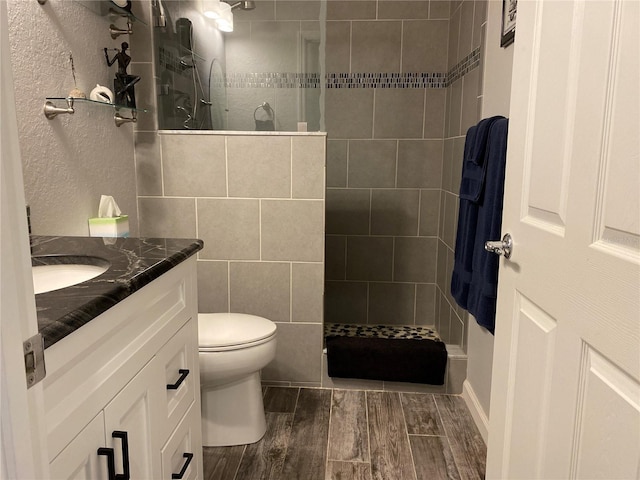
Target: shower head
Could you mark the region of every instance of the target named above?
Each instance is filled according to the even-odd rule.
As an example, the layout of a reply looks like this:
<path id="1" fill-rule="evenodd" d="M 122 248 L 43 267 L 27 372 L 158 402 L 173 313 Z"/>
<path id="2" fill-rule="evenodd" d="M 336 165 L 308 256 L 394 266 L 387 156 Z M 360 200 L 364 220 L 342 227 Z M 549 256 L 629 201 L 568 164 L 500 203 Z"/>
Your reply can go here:
<path id="1" fill-rule="evenodd" d="M 255 9 L 256 5 L 255 6 L 255 1 L 251 0 L 244 0 L 246 1 L 241 1 L 231 4 L 232 11 L 233 9 L 239 8 L 242 10 L 251 10 Z"/>

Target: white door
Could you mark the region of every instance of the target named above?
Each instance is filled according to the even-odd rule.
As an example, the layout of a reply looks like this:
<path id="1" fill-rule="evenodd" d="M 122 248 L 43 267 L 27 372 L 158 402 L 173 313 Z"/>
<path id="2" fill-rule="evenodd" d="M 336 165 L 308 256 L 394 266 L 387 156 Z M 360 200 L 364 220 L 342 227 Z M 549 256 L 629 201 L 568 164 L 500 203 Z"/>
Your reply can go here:
<path id="1" fill-rule="evenodd" d="M 544 1 L 518 1 L 518 8 L 502 233 L 510 232 L 515 244 L 510 260 L 501 259 L 495 343 L 487 470 L 487 478 L 571 478 L 640 479 L 640 169 L 639 165 L 640 109 L 640 4 L 637 0 L 599 1 Z"/>
<path id="2" fill-rule="evenodd" d="M 158 362 L 152 359 L 122 390 L 104 409 L 105 427 L 107 438 L 107 447 L 115 449 L 115 456 L 116 474 L 122 474 L 124 465 L 126 460 L 123 456 L 123 439 L 113 435 L 114 432 L 125 432 L 127 436 L 128 450 L 128 457 L 131 479 L 142 480 L 155 480 L 161 478 L 161 452 L 163 440 L 163 427 L 162 423 L 166 418 L 162 413 L 161 403 L 166 395 L 164 389 L 166 385 L 164 381 L 164 374 Z"/>
<path id="3" fill-rule="evenodd" d="M 27 390 L 22 342 L 35 334 L 38 330 L 31 274 L 29 243 L 25 213 L 25 202 L 15 109 L 12 75 L 9 51 L 7 10 L 5 1 L 0 1 L 0 340 L 0 396 L 1 418 L 0 478 L 39 479 L 48 478 L 48 461 L 46 451 L 46 430 L 44 426 L 44 408 L 42 398 L 42 383 L 38 384 Z"/>

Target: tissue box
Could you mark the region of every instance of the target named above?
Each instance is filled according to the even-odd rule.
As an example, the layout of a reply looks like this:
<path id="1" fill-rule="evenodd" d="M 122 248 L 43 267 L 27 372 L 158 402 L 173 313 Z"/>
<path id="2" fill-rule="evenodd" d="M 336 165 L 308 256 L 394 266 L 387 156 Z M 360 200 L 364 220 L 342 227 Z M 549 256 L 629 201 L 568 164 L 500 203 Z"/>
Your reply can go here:
<path id="1" fill-rule="evenodd" d="M 121 215 L 116 217 L 97 217 L 88 219 L 89 225 L 89 232 L 91 237 L 129 237 L 129 226 L 128 215 Z"/>

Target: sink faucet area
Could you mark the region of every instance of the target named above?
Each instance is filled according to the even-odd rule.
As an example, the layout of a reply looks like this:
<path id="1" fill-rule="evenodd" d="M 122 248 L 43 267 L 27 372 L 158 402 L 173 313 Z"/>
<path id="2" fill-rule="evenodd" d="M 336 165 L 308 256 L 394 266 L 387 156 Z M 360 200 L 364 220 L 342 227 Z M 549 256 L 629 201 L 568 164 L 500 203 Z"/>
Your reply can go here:
<path id="1" fill-rule="evenodd" d="M 79 284 L 92 279 L 106 272 L 110 266 L 109 261 L 99 257 L 71 255 L 55 255 L 51 256 L 46 256 L 32 257 L 32 271 L 34 290 L 35 295 L 53 291 Z"/>
<path id="2" fill-rule="evenodd" d="M 63 237 L 31 235 L 32 269 L 39 331 L 43 336 L 46 349 L 92 320 L 202 249 L 203 241 L 187 239 L 139 238 Z"/>

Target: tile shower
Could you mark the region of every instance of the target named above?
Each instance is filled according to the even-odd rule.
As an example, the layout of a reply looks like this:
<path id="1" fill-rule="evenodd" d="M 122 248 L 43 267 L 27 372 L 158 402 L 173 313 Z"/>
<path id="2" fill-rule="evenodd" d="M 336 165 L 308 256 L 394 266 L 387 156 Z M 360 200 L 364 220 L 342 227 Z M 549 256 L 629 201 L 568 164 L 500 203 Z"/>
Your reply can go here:
<path id="1" fill-rule="evenodd" d="M 242 52 L 242 31 L 273 30 L 280 22 L 290 22 L 285 29 L 311 32 L 324 27 L 325 57 L 322 104 L 326 131 L 326 258 L 310 262 L 287 258 L 288 272 L 276 260 L 265 261 L 257 278 L 280 279 L 320 309 L 318 294 L 325 276 L 325 322 L 434 326 L 446 344 L 462 347 L 448 363 L 456 369 L 448 385 L 437 391 L 460 391 L 465 369 L 464 347 L 466 317 L 448 295 L 457 207 L 457 191 L 465 129 L 478 120 L 480 37 L 486 9 L 484 1 L 328 1 L 322 26 L 317 20 L 319 2 L 278 2 L 257 2 L 257 9 L 236 17 L 237 34 L 226 35 L 228 69 L 230 51 Z M 189 141 L 189 150 L 205 168 L 185 185 L 188 195 L 172 189 L 186 181 L 183 156 L 166 154 L 169 144 L 181 136 L 156 135 L 155 126 L 138 126 L 136 150 L 141 230 L 153 233 L 171 224 L 172 235 L 207 234 L 218 250 L 224 248 L 215 235 L 221 219 L 239 215 L 251 219 L 251 199 L 268 208 L 273 201 L 266 192 L 258 195 L 223 193 L 220 199 L 201 198 L 218 193 L 198 193 L 198 181 L 210 177 L 213 190 L 219 177 L 209 160 L 218 147 L 200 149 Z M 273 305 L 254 311 L 284 322 L 281 338 L 288 346 L 266 379 L 286 384 L 334 385 L 321 368 L 322 317 L 313 312 L 311 320 L 296 320 L 294 296 L 283 293 L 270 295 Z M 245 281 L 255 259 L 228 258 L 217 253 L 200 260 L 200 288 L 227 294 L 203 296 L 202 311 L 252 308 L 251 294 L 231 301 L 233 286 Z M 228 88 L 229 98 L 247 96 L 251 105 L 268 94 L 281 103 L 277 110 L 290 110 L 283 92 L 296 89 L 243 83 L 248 72 L 227 70 L 228 81 L 235 80 L 235 90 Z M 278 151 L 279 137 L 234 133 L 209 136 L 223 142 L 253 144 L 254 151 Z M 187 206 L 188 216 L 176 207 L 165 224 L 156 214 L 168 204 Z M 319 92 L 317 76 L 305 76 L 305 89 Z M 293 136 L 288 139 L 300 143 L 304 137 Z M 188 147 L 173 146 L 177 153 Z M 154 159 L 162 153 L 162 165 Z M 287 73 L 286 65 L 276 72 Z M 287 130 L 295 129 L 289 120 Z"/>

